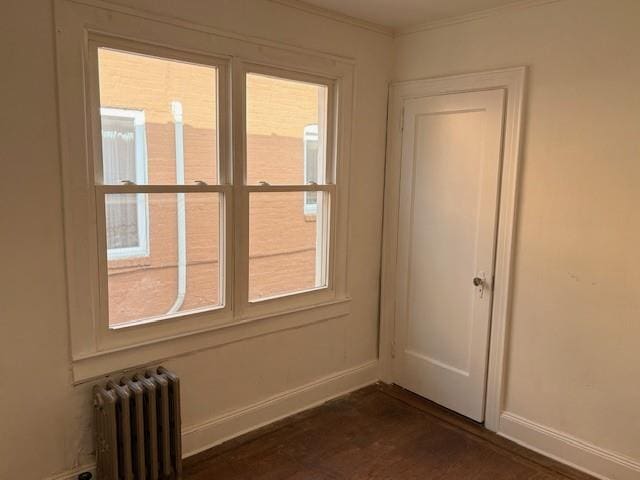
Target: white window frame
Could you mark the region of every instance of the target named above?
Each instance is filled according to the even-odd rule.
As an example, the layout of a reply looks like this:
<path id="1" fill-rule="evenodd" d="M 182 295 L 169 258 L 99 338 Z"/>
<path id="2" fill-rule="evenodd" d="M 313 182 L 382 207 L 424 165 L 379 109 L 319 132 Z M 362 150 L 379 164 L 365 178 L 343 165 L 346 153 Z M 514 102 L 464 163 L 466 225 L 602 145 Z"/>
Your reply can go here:
<path id="1" fill-rule="evenodd" d="M 229 60 L 215 56 L 176 50 L 96 32 L 87 35 L 87 57 L 85 64 L 87 83 L 87 92 L 88 131 L 90 142 L 88 154 L 84 161 L 93 169 L 93 181 L 88 187 L 93 190 L 92 203 L 96 206 L 92 220 L 96 233 L 96 246 L 99 253 L 97 260 L 97 300 L 94 306 L 96 313 L 94 334 L 98 351 L 124 347 L 147 341 L 159 341 L 166 337 L 231 321 L 233 317 L 231 304 L 226 301 L 228 286 L 226 279 L 232 276 L 230 250 L 222 247 L 231 243 L 231 225 L 222 219 L 232 218 L 231 200 L 229 143 L 227 139 L 230 115 L 226 112 L 224 103 L 219 107 L 222 111 L 217 122 L 219 134 L 218 157 L 218 184 L 186 185 L 173 184 L 167 185 L 102 185 L 102 174 L 103 162 L 101 156 L 102 142 L 101 138 L 100 115 L 98 52 L 101 48 L 214 67 L 218 72 L 218 94 L 220 98 L 228 97 L 229 87 Z M 158 193 L 180 194 L 199 193 L 218 194 L 221 199 L 220 226 L 220 257 L 221 265 L 219 283 L 222 304 L 209 306 L 198 310 L 179 311 L 164 315 L 113 325 L 109 323 L 108 292 L 108 256 L 101 253 L 106 251 L 105 194 L 135 193 L 142 197 Z"/>
<path id="2" fill-rule="evenodd" d="M 309 184 L 308 175 L 308 142 L 313 141 L 318 142 L 318 124 L 312 124 L 304 127 L 303 136 L 303 151 L 304 173 L 304 178 L 305 184 Z M 310 203 L 308 200 L 308 192 L 305 192 L 304 197 L 304 214 L 308 216 L 316 216 L 318 209 L 317 203 Z M 318 157 L 322 151 L 318 148 Z"/>
<path id="3" fill-rule="evenodd" d="M 325 76 L 245 61 L 240 61 L 236 69 L 235 92 L 240 92 L 235 104 L 234 113 L 237 120 L 235 131 L 240 138 L 236 150 L 236 161 L 234 165 L 234 177 L 242 180 L 236 183 L 236 215 L 239 220 L 236 226 L 238 233 L 236 263 L 237 280 L 235 290 L 237 300 L 237 314 L 242 317 L 253 317 L 327 302 L 335 299 L 341 286 L 337 287 L 335 246 L 337 242 L 336 236 L 337 201 L 338 157 L 336 137 L 338 126 L 337 106 L 338 88 L 336 80 Z M 246 93 L 244 88 L 247 74 L 253 74 L 326 86 L 327 90 L 327 104 L 325 138 L 319 140 L 319 145 L 326 145 L 326 159 L 323 178 L 318 178 L 324 183 L 292 185 L 247 184 L 246 177 L 247 158 L 246 141 Z M 316 281 L 321 286 L 271 297 L 250 300 L 249 295 L 249 201 L 251 193 L 304 192 L 309 191 L 322 192 L 331 199 L 323 205 L 324 211 L 319 216 L 323 221 L 317 223 L 317 234 Z"/>
<path id="4" fill-rule="evenodd" d="M 137 178 L 130 180 L 138 184 L 145 184 L 147 181 L 147 156 L 145 116 L 144 111 L 140 110 L 105 107 L 101 107 L 100 112 L 101 116 L 107 116 L 132 119 L 134 124 L 135 159 L 136 177 Z M 149 246 L 148 207 L 147 196 L 142 194 L 136 194 L 137 221 L 139 246 L 133 247 L 111 248 L 107 249 L 107 259 L 112 260 L 127 259 L 143 257 L 148 257 L 150 253 Z"/>
<path id="5" fill-rule="evenodd" d="M 355 65 L 351 59 L 272 43 L 212 30 L 206 27 L 110 4 L 69 0 L 55 0 L 57 66 L 64 202 L 65 240 L 73 381 L 80 384 L 108 373 L 157 362 L 207 348 L 349 314 L 351 301 L 347 290 L 348 206 L 349 166 Z M 102 165 L 94 159 L 101 148 L 97 61 L 98 46 L 218 67 L 219 103 L 218 124 L 219 146 L 219 185 L 157 186 L 100 185 L 100 174 L 93 167 Z M 222 284 L 227 292 L 224 307 L 179 315 L 157 322 L 145 322 L 126 328 L 109 328 L 105 279 L 107 256 L 99 220 L 104 218 L 104 210 L 97 198 L 106 192 L 129 193 L 182 192 L 210 192 L 224 195 L 221 211 L 221 237 L 225 239 L 221 256 L 225 261 Z M 247 185 L 245 179 L 245 76 L 247 72 L 264 74 L 327 85 L 330 89 L 329 104 L 332 121 L 327 131 L 327 185 L 276 186 Z M 329 235 L 324 246 L 329 256 L 326 287 L 285 296 L 252 302 L 248 302 L 248 201 L 250 192 L 323 191 L 330 194 Z"/>

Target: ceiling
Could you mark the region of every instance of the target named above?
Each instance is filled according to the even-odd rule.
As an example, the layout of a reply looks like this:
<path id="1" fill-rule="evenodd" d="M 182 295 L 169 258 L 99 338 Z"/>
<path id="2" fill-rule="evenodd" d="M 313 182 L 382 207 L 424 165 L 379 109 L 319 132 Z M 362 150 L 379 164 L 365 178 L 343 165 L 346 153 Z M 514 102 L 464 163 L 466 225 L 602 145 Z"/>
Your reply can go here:
<path id="1" fill-rule="evenodd" d="M 433 22 L 469 14 L 485 10 L 521 2 L 523 0 L 303 0 L 307 3 L 391 28 L 401 28 L 414 25 Z"/>

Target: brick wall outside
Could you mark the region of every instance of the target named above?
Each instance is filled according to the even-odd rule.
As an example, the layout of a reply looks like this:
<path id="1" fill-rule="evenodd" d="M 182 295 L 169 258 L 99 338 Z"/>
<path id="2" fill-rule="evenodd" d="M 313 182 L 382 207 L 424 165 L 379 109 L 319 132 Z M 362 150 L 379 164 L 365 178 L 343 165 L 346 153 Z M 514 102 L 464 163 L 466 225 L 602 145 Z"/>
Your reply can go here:
<path id="1" fill-rule="evenodd" d="M 105 50 L 100 50 L 100 100 L 103 107 L 143 110 L 145 114 L 148 183 L 153 184 L 172 184 L 176 181 L 174 122 L 170 107 L 172 100 L 181 102 L 184 114 L 185 184 L 200 180 L 211 184 L 217 182 L 216 121 L 216 78 L 213 68 Z M 267 77 L 248 75 L 247 128 L 248 183 L 263 180 L 273 184 L 304 184 L 303 155 L 303 132 L 305 126 L 318 122 L 319 93 L 316 86 L 294 82 L 275 81 Z M 252 193 L 250 203 L 250 295 L 261 297 L 315 287 L 316 217 L 304 215 L 303 193 Z M 177 292 L 177 203 L 175 194 L 150 194 L 148 200 L 149 256 L 108 261 L 110 324 L 165 314 L 175 301 Z M 181 310 L 189 310 L 220 303 L 218 236 L 219 201 L 216 194 L 186 194 L 187 270 L 186 295 Z"/>

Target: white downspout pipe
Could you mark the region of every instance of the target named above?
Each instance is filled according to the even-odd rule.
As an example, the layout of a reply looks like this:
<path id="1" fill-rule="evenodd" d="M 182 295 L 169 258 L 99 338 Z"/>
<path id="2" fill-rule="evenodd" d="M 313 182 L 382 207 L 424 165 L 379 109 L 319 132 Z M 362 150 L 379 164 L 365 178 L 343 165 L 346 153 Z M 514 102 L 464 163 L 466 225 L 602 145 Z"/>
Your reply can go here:
<path id="1" fill-rule="evenodd" d="M 177 237 L 178 263 L 177 294 L 174 304 L 166 314 L 172 314 L 178 312 L 183 305 L 186 293 L 186 284 L 187 280 L 186 273 L 187 262 L 186 255 L 186 218 L 185 193 L 177 193 Z M 183 185 L 185 182 L 183 122 L 183 113 L 181 101 L 171 101 L 171 108 L 174 124 L 175 148 L 176 174 L 176 184 Z"/>

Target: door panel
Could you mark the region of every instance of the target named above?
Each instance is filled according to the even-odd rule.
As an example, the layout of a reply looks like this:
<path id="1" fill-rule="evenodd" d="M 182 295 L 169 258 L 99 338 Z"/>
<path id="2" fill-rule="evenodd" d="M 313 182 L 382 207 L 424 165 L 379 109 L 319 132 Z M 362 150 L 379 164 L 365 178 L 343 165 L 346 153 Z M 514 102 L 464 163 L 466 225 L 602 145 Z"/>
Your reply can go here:
<path id="1" fill-rule="evenodd" d="M 394 375 L 400 385 L 478 421 L 483 421 L 490 316 L 499 174 L 502 134 L 504 90 L 495 90 L 412 99 L 404 105 L 399 244 L 398 306 L 395 344 Z"/>

